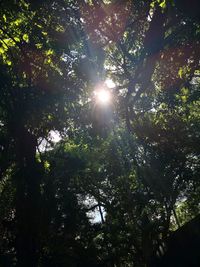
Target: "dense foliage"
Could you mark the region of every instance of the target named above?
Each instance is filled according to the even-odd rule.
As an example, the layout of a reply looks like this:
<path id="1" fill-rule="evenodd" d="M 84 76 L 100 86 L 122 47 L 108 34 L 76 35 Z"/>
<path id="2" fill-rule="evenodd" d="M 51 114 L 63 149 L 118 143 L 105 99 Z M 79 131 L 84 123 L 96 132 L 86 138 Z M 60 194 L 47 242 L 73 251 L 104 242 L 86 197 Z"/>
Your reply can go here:
<path id="1" fill-rule="evenodd" d="M 54 1 L 10 0 L 0 2 L 0 191 L 0 266 L 35 267 L 55 266 L 90 267 L 101 267 L 150 266 L 153 253 L 162 254 L 161 249 L 172 232 L 199 214 L 200 188 L 199 172 L 200 168 L 199 156 L 200 150 L 199 134 L 200 130 L 199 96 L 200 82 L 200 26 L 198 1 L 180 0 L 135 0 L 92 1 L 58 0 Z M 110 93 L 110 102 L 100 103 L 94 92 L 101 88 Z"/>

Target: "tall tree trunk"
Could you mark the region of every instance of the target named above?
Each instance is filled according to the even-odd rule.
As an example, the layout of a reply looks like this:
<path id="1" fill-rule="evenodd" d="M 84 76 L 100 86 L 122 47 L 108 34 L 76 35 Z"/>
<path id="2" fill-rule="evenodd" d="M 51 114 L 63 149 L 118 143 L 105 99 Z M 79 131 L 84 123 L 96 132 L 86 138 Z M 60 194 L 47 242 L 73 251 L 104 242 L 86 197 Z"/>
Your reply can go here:
<path id="1" fill-rule="evenodd" d="M 18 168 L 15 181 L 16 183 L 16 210 L 17 232 L 16 241 L 17 263 L 17 267 L 38 267 L 39 234 L 40 212 L 39 208 L 40 204 L 40 179 L 41 173 L 37 162 L 35 157 L 36 155 L 36 149 L 37 141 L 35 137 L 27 131 L 24 127 L 19 127 L 17 133 L 15 137 L 16 141 L 17 155 L 17 168 Z"/>

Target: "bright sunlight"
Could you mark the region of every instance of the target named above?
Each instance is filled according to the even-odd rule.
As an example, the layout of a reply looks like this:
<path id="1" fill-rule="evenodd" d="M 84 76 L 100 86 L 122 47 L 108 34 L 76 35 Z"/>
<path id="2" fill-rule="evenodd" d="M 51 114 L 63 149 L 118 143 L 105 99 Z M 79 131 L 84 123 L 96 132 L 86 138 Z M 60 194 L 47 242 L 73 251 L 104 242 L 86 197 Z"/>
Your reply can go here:
<path id="1" fill-rule="evenodd" d="M 102 84 L 97 86 L 94 92 L 94 95 L 97 103 L 105 105 L 110 103 L 112 98 L 112 97 L 111 93 L 109 89 L 111 89 L 115 87 L 115 83 L 111 80 L 110 79 L 106 79 L 104 83 Z"/>
<path id="2" fill-rule="evenodd" d="M 107 104 L 109 103 L 111 99 L 111 95 L 110 92 L 104 89 L 100 89 L 100 90 L 94 92 L 96 100 L 101 104 Z"/>

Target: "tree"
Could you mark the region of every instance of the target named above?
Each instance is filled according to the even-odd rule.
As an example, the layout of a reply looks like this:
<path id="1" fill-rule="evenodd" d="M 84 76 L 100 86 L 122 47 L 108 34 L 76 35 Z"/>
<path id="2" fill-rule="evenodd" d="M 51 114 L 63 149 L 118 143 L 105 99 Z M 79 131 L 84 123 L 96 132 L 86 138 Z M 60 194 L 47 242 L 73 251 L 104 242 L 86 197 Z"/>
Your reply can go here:
<path id="1" fill-rule="evenodd" d="M 177 228 L 199 212 L 198 200 L 199 184 L 199 122 L 199 50 L 199 15 L 194 6 L 188 7 L 188 1 L 59 1 L 21 1 L 1 2 L 0 20 L 1 66 L 0 90 L 1 94 L 0 113 L 1 205 L 3 207 L 1 225 L 5 237 L 5 248 L 1 253 L 10 256 L 13 265 L 22 266 L 68 265 L 75 266 L 93 265 L 116 266 L 145 266 L 150 260 L 152 251 L 165 241 L 171 230 Z M 105 78 L 111 78 L 116 87 L 111 90 L 113 104 L 105 106 L 99 105 L 92 93 L 96 86 L 104 86 Z M 52 131 L 58 131 L 63 140 L 51 151 L 41 150 L 42 144 L 49 141 Z M 88 211 L 99 209 L 101 223 L 92 225 L 89 221 Z M 89 198 L 95 201 L 89 208 L 83 200 Z M 88 262 L 84 261 L 88 256 Z"/>
<path id="2" fill-rule="evenodd" d="M 40 233 L 41 213 L 40 205 L 41 201 L 41 178 L 44 172 L 44 168 L 38 161 L 36 157 L 36 150 L 39 144 L 39 139 L 47 137 L 50 130 L 63 129 L 68 126 L 69 111 L 73 109 L 73 103 L 79 96 L 78 92 L 81 85 L 72 72 L 72 64 L 76 64 L 81 53 L 76 57 L 71 55 L 69 51 L 69 47 L 76 47 L 78 40 L 78 21 L 74 15 L 70 22 L 71 14 L 76 14 L 76 5 L 72 2 L 67 2 L 63 7 L 61 2 L 54 3 L 50 1 L 44 4 L 20 1 L 18 3 L 12 2 L 8 6 L 4 1 L 0 5 L 7 7 L 1 11 L 1 25 L 0 29 L 1 37 L 1 116 L 1 126 L 5 126 L 5 130 L 6 140 L 2 146 L 2 154 L 6 154 L 6 146 L 9 148 L 8 153 L 13 156 L 6 162 L 1 171 L 4 178 L 6 170 L 11 166 L 13 171 L 12 175 L 15 185 L 15 205 L 14 210 L 16 222 L 16 240 L 17 266 L 36 266 L 38 261 L 40 244 L 39 237 Z M 59 44 L 59 38 L 66 38 L 68 38 L 65 48 Z M 67 13 L 67 18 L 63 20 L 63 8 Z M 46 13 L 46 19 L 41 15 Z M 77 37 L 73 36 L 77 32 Z M 72 86 L 73 90 L 69 91 Z"/>

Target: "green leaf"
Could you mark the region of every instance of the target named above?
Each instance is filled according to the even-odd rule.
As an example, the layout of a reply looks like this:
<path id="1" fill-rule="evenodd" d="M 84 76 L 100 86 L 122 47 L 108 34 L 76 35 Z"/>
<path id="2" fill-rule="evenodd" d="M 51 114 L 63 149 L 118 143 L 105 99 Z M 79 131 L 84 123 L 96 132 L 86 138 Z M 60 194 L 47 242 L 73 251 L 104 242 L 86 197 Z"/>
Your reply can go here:
<path id="1" fill-rule="evenodd" d="M 29 38 L 28 34 L 24 34 L 22 38 L 23 38 L 24 41 L 28 43 L 29 42 Z"/>
<path id="2" fill-rule="evenodd" d="M 49 171 L 50 169 L 50 164 L 46 159 L 44 162 L 44 166 L 45 170 Z"/>
<path id="3" fill-rule="evenodd" d="M 7 15 L 3 14 L 3 18 L 4 22 L 7 22 L 6 16 Z"/>

